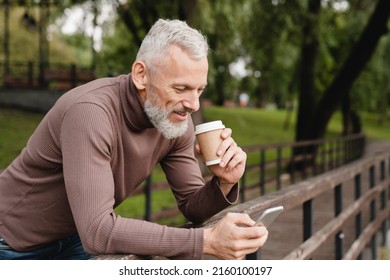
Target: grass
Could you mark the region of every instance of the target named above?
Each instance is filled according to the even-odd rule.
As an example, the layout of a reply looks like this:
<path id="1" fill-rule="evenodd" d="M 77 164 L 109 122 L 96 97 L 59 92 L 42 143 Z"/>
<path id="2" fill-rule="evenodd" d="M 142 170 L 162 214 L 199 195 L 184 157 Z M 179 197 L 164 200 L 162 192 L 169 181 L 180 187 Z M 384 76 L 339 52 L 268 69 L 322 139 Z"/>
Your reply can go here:
<path id="1" fill-rule="evenodd" d="M 219 119 L 222 120 L 226 127 L 232 128 L 233 132 L 233 136 L 237 143 L 243 146 L 285 142 L 291 142 L 294 138 L 294 122 L 288 128 L 284 128 L 284 124 L 287 116 L 287 111 L 273 111 L 238 108 L 210 107 L 204 109 L 204 117 L 206 121 L 210 121 Z"/>
<path id="2" fill-rule="evenodd" d="M 379 251 L 379 255 L 378 259 L 383 260 L 390 260 L 390 248 L 385 247 L 381 247 Z"/>
<path id="3" fill-rule="evenodd" d="M 266 110 L 239 108 L 209 107 L 204 110 L 204 116 L 206 121 L 221 119 L 226 126 L 233 129 L 233 136 L 238 143 L 242 146 L 253 145 L 288 142 L 294 141 L 295 131 L 295 124 L 296 114 L 294 113 L 289 117 L 288 112 L 283 110 Z M 390 118 L 388 118 L 381 123 L 378 121 L 378 117 L 374 114 L 370 113 L 361 114 L 363 130 L 369 140 L 390 140 Z M 330 137 L 339 136 L 342 130 L 342 119 L 340 113 L 335 113 L 329 123 L 326 136 Z M 285 128 L 285 124 L 289 118 L 289 127 Z"/>
<path id="4" fill-rule="evenodd" d="M 294 113 L 291 117 L 290 125 L 285 129 L 285 124 L 289 114 L 285 111 L 252 109 L 238 108 L 208 107 L 204 109 L 204 116 L 206 121 L 221 119 L 226 127 L 232 128 L 234 137 L 237 143 L 241 146 L 257 145 L 273 143 L 292 142 L 294 138 L 295 117 Z M 8 109 L 1 109 L 0 114 L 0 169 L 4 168 L 18 155 L 25 145 L 29 137 L 43 117 L 42 114 L 24 112 Z M 390 119 L 385 120 L 382 124 L 378 122 L 374 114 L 365 113 L 361 115 L 364 131 L 369 139 L 374 140 L 390 140 Z M 116 212 L 123 217 L 142 218 L 144 214 L 144 195 L 138 195 L 127 199 L 120 205 L 116 208 Z M 176 203 L 170 190 L 160 190 L 153 192 L 152 207 L 152 211 L 155 212 L 162 209 L 171 207 Z M 340 114 L 335 114 L 328 126 L 328 136 L 340 135 L 341 129 L 341 118 Z M 153 181 L 163 181 L 165 177 L 160 167 L 156 167 L 153 177 Z M 175 220 L 158 221 L 159 223 L 170 224 L 180 224 L 184 221 L 183 217 L 179 217 Z"/>
<path id="5" fill-rule="evenodd" d="M 0 169 L 4 169 L 21 151 L 26 144 L 30 136 L 37 126 L 42 119 L 44 115 L 33 113 L 25 112 L 14 110 L 1 108 L 0 113 Z"/>

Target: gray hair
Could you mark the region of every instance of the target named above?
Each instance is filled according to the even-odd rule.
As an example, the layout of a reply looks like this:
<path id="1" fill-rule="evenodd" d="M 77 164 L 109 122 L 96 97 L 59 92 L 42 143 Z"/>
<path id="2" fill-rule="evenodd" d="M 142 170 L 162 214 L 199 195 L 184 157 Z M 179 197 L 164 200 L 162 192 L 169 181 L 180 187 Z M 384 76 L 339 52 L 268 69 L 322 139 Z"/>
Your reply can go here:
<path id="1" fill-rule="evenodd" d="M 207 56 L 209 52 L 209 47 L 206 38 L 199 31 L 188 26 L 186 22 L 178 20 L 169 20 L 159 19 L 151 28 L 140 46 L 136 59 L 144 62 L 148 67 L 152 68 L 155 63 L 161 62 L 161 58 L 165 58 L 168 54 L 170 47 L 176 45 L 183 49 L 193 60 L 199 60 Z"/>

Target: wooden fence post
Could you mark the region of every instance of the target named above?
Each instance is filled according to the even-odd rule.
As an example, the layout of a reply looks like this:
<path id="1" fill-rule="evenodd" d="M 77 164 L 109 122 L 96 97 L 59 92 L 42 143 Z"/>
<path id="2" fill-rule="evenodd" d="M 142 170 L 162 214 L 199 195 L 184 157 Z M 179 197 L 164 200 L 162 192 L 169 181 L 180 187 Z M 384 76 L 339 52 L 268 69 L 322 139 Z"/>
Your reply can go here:
<path id="1" fill-rule="evenodd" d="M 337 260 L 341 260 L 343 256 L 343 243 L 344 235 L 342 231 L 338 231 L 335 237 L 335 259 Z M 335 210 L 335 217 L 337 217 L 342 211 L 342 184 L 339 185 L 334 188 L 334 192 Z"/>
<path id="2" fill-rule="evenodd" d="M 375 178 L 375 165 L 374 165 L 370 167 L 369 172 L 369 187 L 374 189 L 376 181 Z M 370 204 L 370 220 L 371 222 L 375 220 L 376 214 L 376 202 L 375 198 L 373 198 Z M 376 238 L 376 234 L 373 234 L 371 241 L 371 247 L 372 259 L 376 259 L 377 257 Z"/>
<path id="3" fill-rule="evenodd" d="M 359 237 L 362 232 L 362 214 L 360 210 L 356 215 L 355 220 L 355 239 L 359 238 Z M 360 198 L 362 194 L 361 185 L 361 175 L 360 173 L 356 175 L 355 175 L 354 179 L 355 189 L 355 201 L 356 201 Z M 361 252 L 358 256 L 358 259 L 362 259 L 363 257 L 362 253 Z"/>
<path id="4" fill-rule="evenodd" d="M 147 221 L 151 221 L 152 211 L 151 201 L 152 197 L 152 177 L 151 175 L 146 179 L 145 184 L 144 190 L 145 198 L 145 214 L 144 219 Z"/>

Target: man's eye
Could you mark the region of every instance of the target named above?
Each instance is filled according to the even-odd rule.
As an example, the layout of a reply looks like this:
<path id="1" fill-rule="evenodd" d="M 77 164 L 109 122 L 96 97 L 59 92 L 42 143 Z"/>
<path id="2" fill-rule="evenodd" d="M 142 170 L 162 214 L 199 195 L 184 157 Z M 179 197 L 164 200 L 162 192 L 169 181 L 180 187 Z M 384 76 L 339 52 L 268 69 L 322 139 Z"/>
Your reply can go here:
<path id="1" fill-rule="evenodd" d="M 175 89 L 177 92 L 182 93 L 186 91 L 186 88 L 175 88 Z"/>

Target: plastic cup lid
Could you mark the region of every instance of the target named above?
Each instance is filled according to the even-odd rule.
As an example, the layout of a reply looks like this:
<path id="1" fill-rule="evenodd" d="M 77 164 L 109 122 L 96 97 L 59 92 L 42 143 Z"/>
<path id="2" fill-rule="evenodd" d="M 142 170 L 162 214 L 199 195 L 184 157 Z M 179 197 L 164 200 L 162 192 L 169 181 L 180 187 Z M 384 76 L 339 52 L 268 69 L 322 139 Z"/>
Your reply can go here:
<path id="1" fill-rule="evenodd" d="M 217 120 L 219 121 L 214 121 L 201 124 L 196 126 L 195 129 L 195 134 L 198 134 L 213 130 L 220 129 L 226 128 L 225 127 L 222 122 L 223 121 Z"/>
<path id="2" fill-rule="evenodd" d="M 215 160 L 208 161 L 205 163 L 207 167 L 208 166 L 218 164 L 222 161 L 221 160 L 219 157 L 219 159 L 215 159 Z"/>

